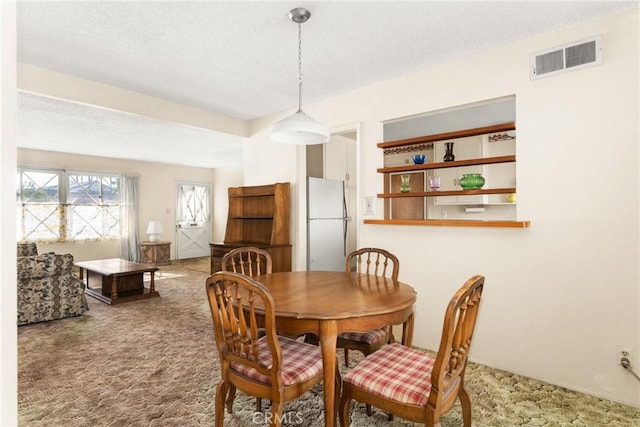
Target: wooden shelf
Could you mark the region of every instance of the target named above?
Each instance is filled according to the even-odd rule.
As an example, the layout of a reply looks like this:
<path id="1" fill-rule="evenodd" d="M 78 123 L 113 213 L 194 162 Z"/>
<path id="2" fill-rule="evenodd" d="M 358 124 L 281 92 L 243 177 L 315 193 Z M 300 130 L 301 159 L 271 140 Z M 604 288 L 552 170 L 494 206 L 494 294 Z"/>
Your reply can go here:
<path id="1" fill-rule="evenodd" d="M 517 157 L 514 155 L 507 155 L 509 156 L 504 156 L 481 158 L 456 161 L 418 164 L 412 164 L 400 166 L 378 168 L 377 173 L 389 173 L 411 171 L 415 171 L 435 169 L 441 169 L 455 167 L 493 164 L 515 162 Z"/>
<path id="2" fill-rule="evenodd" d="M 463 190 L 441 191 L 418 192 L 396 193 L 381 193 L 377 194 L 377 198 L 393 198 L 416 197 L 426 197 L 449 196 L 492 194 L 509 194 L 516 193 L 516 188 L 500 188 L 496 189 Z"/>
<path id="3" fill-rule="evenodd" d="M 210 243 L 210 245 L 235 245 L 234 247 L 250 246 L 254 246 L 259 247 L 265 249 L 270 245 L 270 240 L 259 240 L 255 240 L 249 241 L 244 240 L 242 241 L 224 241 L 224 243 Z"/>
<path id="4" fill-rule="evenodd" d="M 233 216 L 228 218 L 230 219 L 249 220 L 272 220 L 275 218 L 272 216 Z"/>
<path id="5" fill-rule="evenodd" d="M 508 122 L 501 124 L 481 127 L 450 132 L 435 134 L 400 140 L 390 141 L 379 143 L 376 145 L 381 148 L 385 149 L 430 142 L 461 138 L 480 135 L 491 133 L 504 132 L 516 129 L 515 122 Z"/>
<path id="6" fill-rule="evenodd" d="M 512 221 L 490 220 L 448 220 L 444 219 L 434 220 L 415 220 L 401 219 L 397 220 L 375 219 L 365 219 L 363 224 L 394 225 L 404 225 L 427 226 L 449 226 L 472 227 L 483 227 L 506 228 L 530 228 L 530 221 Z"/>
<path id="7" fill-rule="evenodd" d="M 229 198 L 242 198 L 253 197 L 276 196 L 279 192 L 274 185 L 262 185 L 260 186 L 254 186 L 238 187 L 233 191 L 229 193 Z"/>
<path id="8" fill-rule="evenodd" d="M 256 186 L 232 187 L 228 189 L 229 204 L 225 237 L 223 243 L 210 243 L 211 257 L 211 274 L 220 270 L 222 257 L 230 251 L 238 247 L 247 246 L 256 246 L 267 251 L 271 255 L 273 266 L 273 271 L 291 271 L 292 249 L 290 242 L 290 182 Z"/>
<path id="9" fill-rule="evenodd" d="M 424 182 L 420 181 L 416 186 L 415 191 L 404 193 L 399 192 L 397 175 L 404 173 L 418 173 L 433 170 L 510 163 L 516 163 L 516 155 L 495 155 L 510 153 L 505 151 L 495 152 L 493 157 L 482 157 L 482 150 L 478 156 L 466 155 L 467 159 L 448 162 L 441 162 L 418 164 L 409 164 L 381 167 L 376 170 L 384 176 L 384 193 L 377 193 L 377 198 L 385 200 L 385 218 L 412 218 L 410 219 L 365 219 L 363 224 L 398 225 L 442 226 L 475 227 L 530 228 L 530 221 L 504 220 L 434 219 L 422 219 L 428 217 L 426 201 L 433 197 L 453 196 L 453 201 L 458 196 L 484 196 L 475 198 L 479 200 L 476 204 L 485 205 L 501 204 L 513 206 L 517 203 L 491 203 L 485 195 L 516 194 L 516 188 L 488 188 L 473 190 L 459 190 L 455 189 L 428 191 Z M 381 142 L 376 145 L 390 154 L 396 154 L 398 148 L 428 143 L 442 142 L 497 133 L 503 133 L 516 129 L 515 121 L 498 124 L 398 140 Z M 468 199 L 464 197 L 450 203 L 435 199 L 435 205 L 461 205 Z M 495 181 L 497 186 L 509 185 L 510 181 Z M 470 200 L 468 204 L 474 204 Z"/>
<path id="10" fill-rule="evenodd" d="M 268 185 L 237 187 L 228 188 L 229 204 L 225 237 L 224 242 L 244 242 L 267 241 L 272 245 L 290 244 L 290 185 L 288 182 Z"/>

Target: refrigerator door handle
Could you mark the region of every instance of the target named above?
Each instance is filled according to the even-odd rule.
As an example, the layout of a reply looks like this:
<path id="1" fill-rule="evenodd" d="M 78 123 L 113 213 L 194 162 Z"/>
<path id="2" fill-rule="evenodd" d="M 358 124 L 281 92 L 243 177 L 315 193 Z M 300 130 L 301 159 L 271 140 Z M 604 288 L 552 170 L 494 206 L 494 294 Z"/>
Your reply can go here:
<path id="1" fill-rule="evenodd" d="M 346 257 L 346 244 L 347 235 L 348 227 L 347 220 L 346 216 L 343 220 L 343 253 Z"/>
<path id="2" fill-rule="evenodd" d="M 344 189 L 344 182 L 343 185 L 343 253 L 346 258 L 347 253 L 347 249 L 348 223 L 349 219 L 348 216 L 346 200 Z"/>

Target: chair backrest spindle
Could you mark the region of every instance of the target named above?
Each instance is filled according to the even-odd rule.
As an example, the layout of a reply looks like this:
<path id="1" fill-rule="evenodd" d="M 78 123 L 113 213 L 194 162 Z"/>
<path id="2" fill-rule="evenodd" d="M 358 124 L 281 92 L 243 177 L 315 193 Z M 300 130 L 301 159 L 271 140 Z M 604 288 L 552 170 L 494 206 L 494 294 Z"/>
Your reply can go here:
<path id="1" fill-rule="evenodd" d="M 215 336 L 221 359 L 227 359 L 231 361 L 240 361 L 253 367 L 261 372 L 268 374 L 279 365 L 281 356 L 275 329 L 275 318 L 272 298 L 264 286 L 243 274 L 230 272 L 217 272 L 207 280 L 207 288 L 214 326 Z M 259 332 L 259 319 L 256 312 L 256 308 L 260 308 L 264 313 L 265 329 L 272 362 L 271 366 L 264 366 L 259 363 L 260 353 L 258 342 L 262 336 Z M 279 357 L 274 357 L 274 353 L 278 353 Z"/>
<path id="2" fill-rule="evenodd" d="M 396 343 L 391 344 L 380 349 L 347 373 L 343 379 L 343 388 L 339 411 L 343 426 L 349 426 L 350 401 L 354 399 L 415 423 L 422 423 L 428 426 L 439 426 L 441 416 L 452 409 L 459 400 L 461 407 L 464 427 L 470 427 L 472 423 L 471 401 L 464 383 L 470 348 L 485 280 L 484 276 L 476 275 L 467 280 L 454 294 L 448 303 L 443 322 L 440 345 L 435 358 L 421 351 Z M 415 375 L 417 371 L 425 372 L 425 376 Z"/>
<path id="3" fill-rule="evenodd" d="M 245 275 L 250 277 L 254 277 L 263 274 L 268 274 L 272 273 L 272 260 L 270 254 L 265 250 L 255 247 L 241 247 L 232 250 L 224 255 L 222 259 L 222 271 L 229 271 Z"/>
<path id="4" fill-rule="evenodd" d="M 350 273 L 354 268 L 356 273 L 365 275 L 391 277 L 394 281 L 398 279 L 399 269 L 399 262 L 396 256 L 386 250 L 378 248 L 362 248 L 352 252 L 347 256 L 346 263 L 346 271 Z"/>
<path id="5" fill-rule="evenodd" d="M 432 388 L 429 397 L 429 404 L 440 406 L 444 391 L 450 392 L 450 387 L 457 381 L 460 385 L 465 374 L 472 338 L 476 323 L 479 306 L 484 284 L 484 277 L 477 275 L 467 280 L 450 301 L 446 311 L 441 340 L 431 376 Z"/>

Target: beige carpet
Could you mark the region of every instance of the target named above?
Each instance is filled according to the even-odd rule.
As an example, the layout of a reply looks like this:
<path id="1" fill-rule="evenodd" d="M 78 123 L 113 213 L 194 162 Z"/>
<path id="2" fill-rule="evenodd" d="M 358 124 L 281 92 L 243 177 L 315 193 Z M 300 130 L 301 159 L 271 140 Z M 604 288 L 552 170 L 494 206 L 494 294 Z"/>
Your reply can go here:
<path id="1" fill-rule="evenodd" d="M 156 283 L 160 298 L 109 306 L 89 297 L 90 310 L 85 316 L 25 326 L 18 329 L 18 397 L 20 426 L 72 427 L 119 426 L 212 426 L 214 421 L 214 393 L 219 371 L 204 283 L 208 275 L 208 258 L 162 267 Z M 471 364 L 467 372 L 467 387 L 472 397 L 473 426 L 640 426 L 640 411 L 630 407 L 565 390 L 551 385 L 477 365 Z M 290 425 L 322 426 L 322 394 L 319 386 L 302 398 L 284 405 Z M 265 425 L 263 418 L 253 412 L 253 399 L 238 393 L 234 414 L 226 414 L 225 426 L 248 426 Z M 414 425 L 397 418 L 390 423 L 380 412 L 368 418 L 361 404 L 352 408 L 352 425 L 361 427 L 375 425 L 388 427 Z M 459 405 L 442 419 L 443 426 L 462 426 Z M 352 351 L 355 363 L 362 356 Z"/>

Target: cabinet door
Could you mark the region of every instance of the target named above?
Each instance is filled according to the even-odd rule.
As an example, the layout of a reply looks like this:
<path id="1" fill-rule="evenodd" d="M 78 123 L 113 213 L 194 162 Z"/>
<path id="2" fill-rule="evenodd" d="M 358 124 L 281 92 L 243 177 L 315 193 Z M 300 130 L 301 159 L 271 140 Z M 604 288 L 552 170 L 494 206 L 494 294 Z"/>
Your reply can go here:
<path id="1" fill-rule="evenodd" d="M 141 244 L 140 249 L 141 261 L 139 262 L 146 264 L 153 263 L 153 250 L 152 246 Z"/>
<path id="2" fill-rule="evenodd" d="M 347 204 L 347 230 L 346 243 L 347 253 L 351 252 L 357 248 L 357 233 L 356 224 L 354 220 L 357 214 L 357 196 L 356 153 L 356 140 L 340 135 L 332 135 L 330 143 L 324 144 L 326 157 L 325 166 L 325 178 L 343 181 L 344 179 L 345 185 L 345 200 Z"/>
<path id="3" fill-rule="evenodd" d="M 425 207 L 425 201 L 423 197 L 409 197 L 405 198 L 396 198 L 390 199 L 390 219 L 425 219 L 426 208 Z M 404 174 L 389 174 L 389 185 L 391 193 L 400 193 L 401 175 L 409 175 L 410 192 L 425 192 L 425 176 L 424 172 L 413 172 Z"/>
<path id="4" fill-rule="evenodd" d="M 440 191 L 452 191 L 459 190 L 458 181 L 459 178 L 457 168 L 449 168 L 445 169 L 439 169 L 431 171 L 433 175 L 439 175 L 441 183 Z M 457 196 L 436 196 L 434 199 L 434 203 L 444 205 L 457 204 Z M 443 156 L 439 156 L 440 160 Z M 444 148 L 441 152 L 444 153 Z"/>
<path id="5" fill-rule="evenodd" d="M 339 135 L 332 135 L 330 144 L 325 144 L 325 151 L 324 178 L 345 181 L 345 186 L 354 188 L 357 184 L 356 179 L 356 141 Z"/>
<path id="6" fill-rule="evenodd" d="M 484 150 L 485 140 L 484 136 L 474 136 L 472 137 L 462 138 L 451 141 L 439 141 L 434 144 L 434 154 L 436 162 L 442 162 L 445 152 L 445 143 L 450 142 L 454 142 L 454 147 L 453 151 L 456 161 L 463 160 L 482 158 Z M 462 190 L 459 181 L 464 174 L 477 173 L 484 174 L 484 166 L 478 165 L 476 166 L 468 166 L 454 167 L 434 170 L 432 174 L 437 174 L 441 176 L 441 191 L 449 191 Z M 486 202 L 486 195 L 463 195 L 459 196 L 439 196 L 435 197 L 434 203 L 438 205 L 452 205 L 463 204 L 467 205 L 478 204 L 482 204 Z"/>
<path id="7" fill-rule="evenodd" d="M 516 187 L 516 162 L 490 165 L 485 166 L 485 174 L 490 176 L 490 180 L 491 188 L 503 188 Z M 516 139 L 501 139 L 503 140 L 494 141 L 487 144 L 487 149 L 485 152 L 487 157 L 516 155 Z M 489 204 L 515 204 L 512 194 L 493 194 L 488 196 Z"/>

